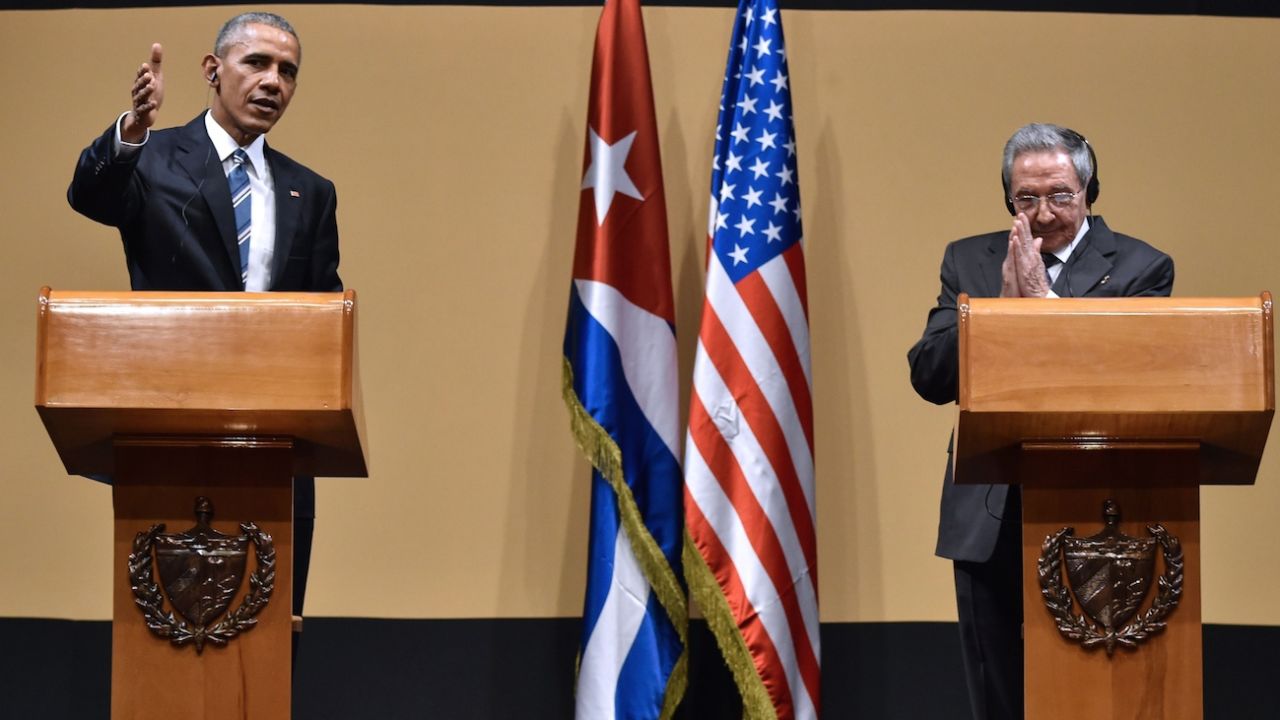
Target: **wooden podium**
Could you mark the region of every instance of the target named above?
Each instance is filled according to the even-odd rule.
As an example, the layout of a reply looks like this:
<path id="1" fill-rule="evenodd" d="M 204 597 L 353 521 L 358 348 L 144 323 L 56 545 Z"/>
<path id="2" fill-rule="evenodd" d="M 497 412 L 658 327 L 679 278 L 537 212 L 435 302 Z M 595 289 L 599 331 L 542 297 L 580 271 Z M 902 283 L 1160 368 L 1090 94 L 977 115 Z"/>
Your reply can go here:
<path id="1" fill-rule="evenodd" d="M 1021 483 L 1023 495 L 1023 581 L 1026 719 L 1032 720 L 1064 718 L 1201 719 L 1203 715 L 1200 580 L 1199 485 L 1254 483 L 1275 407 L 1272 302 L 1265 292 L 1258 298 L 978 299 L 961 295 L 958 301 L 960 373 L 954 473 L 956 483 Z M 1063 636 L 1043 597 L 1039 562 L 1048 538 L 1068 526 L 1081 538 L 1103 529 L 1102 506 L 1107 498 L 1119 502 L 1122 533 L 1149 538 L 1148 525 L 1159 524 L 1180 541 L 1184 564 L 1180 602 L 1162 631 L 1154 627 L 1137 647 L 1089 648 Z M 1135 617 L 1141 617 L 1158 593 L 1154 579 Z M 1155 575 L 1167 572 L 1169 563 L 1157 544 Z"/>
<path id="2" fill-rule="evenodd" d="M 357 363 L 355 293 L 156 293 L 60 292 L 42 289 L 38 307 L 36 407 L 68 473 L 110 476 L 113 482 L 114 528 L 112 711 L 113 718 L 282 719 L 290 718 L 293 476 L 367 476 Z M 136 552 L 138 535 L 161 522 L 169 535 L 196 526 L 195 498 L 204 496 L 213 502 L 212 529 L 231 536 L 242 536 L 241 522 L 252 521 L 274 541 L 274 574 L 259 531 L 247 545 L 244 575 L 228 604 L 226 617 L 245 604 L 253 579 L 274 581 L 272 594 L 260 611 L 245 621 L 223 625 L 238 632 L 222 645 L 202 638 L 202 653 L 189 641 L 179 647 L 149 630 L 132 584 L 139 576 L 127 566 L 132 553 L 156 579 L 152 591 L 165 584 L 162 626 L 172 630 L 185 616 L 174 610 L 169 587 L 151 567 L 152 551 Z M 249 607 L 260 603 L 264 591 L 258 588 Z"/>

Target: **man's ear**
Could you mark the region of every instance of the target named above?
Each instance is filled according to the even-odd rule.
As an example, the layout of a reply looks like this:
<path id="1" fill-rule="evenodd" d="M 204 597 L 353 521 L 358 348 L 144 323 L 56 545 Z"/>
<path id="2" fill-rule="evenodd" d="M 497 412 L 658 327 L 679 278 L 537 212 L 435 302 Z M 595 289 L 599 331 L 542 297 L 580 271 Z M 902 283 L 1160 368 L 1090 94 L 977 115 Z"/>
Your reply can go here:
<path id="1" fill-rule="evenodd" d="M 216 89 L 218 85 L 218 70 L 220 66 L 220 58 L 212 54 L 207 54 L 202 61 L 202 71 L 205 79 L 208 84 Z"/>

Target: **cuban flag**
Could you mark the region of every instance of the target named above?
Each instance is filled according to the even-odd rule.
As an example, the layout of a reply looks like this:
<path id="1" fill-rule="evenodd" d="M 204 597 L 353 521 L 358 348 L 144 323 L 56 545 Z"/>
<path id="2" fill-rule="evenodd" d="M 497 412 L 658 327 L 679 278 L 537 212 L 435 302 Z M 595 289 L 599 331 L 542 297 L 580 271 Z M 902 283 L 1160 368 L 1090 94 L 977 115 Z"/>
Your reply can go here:
<path id="1" fill-rule="evenodd" d="M 576 245 L 564 345 L 563 392 L 576 442 L 593 466 L 587 581 L 576 693 L 576 717 L 586 720 L 669 718 L 681 700 L 686 684 L 687 598 L 681 581 L 682 481 L 679 459 L 677 354 L 666 215 L 657 130 L 641 10 L 638 0 L 607 0 L 598 25 L 592 73 Z"/>
<path id="2" fill-rule="evenodd" d="M 817 718 L 820 711 L 820 660 L 813 451 L 814 437 L 808 315 L 801 210 L 788 64 L 777 0 L 742 0 L 735 17 L 721 99 L 712 168 L 706 288 L 694 369 L 685 456 L 687 545 L 684 559 L 690 592 L 706 616 L 742 696 L 746 718 Z"/>

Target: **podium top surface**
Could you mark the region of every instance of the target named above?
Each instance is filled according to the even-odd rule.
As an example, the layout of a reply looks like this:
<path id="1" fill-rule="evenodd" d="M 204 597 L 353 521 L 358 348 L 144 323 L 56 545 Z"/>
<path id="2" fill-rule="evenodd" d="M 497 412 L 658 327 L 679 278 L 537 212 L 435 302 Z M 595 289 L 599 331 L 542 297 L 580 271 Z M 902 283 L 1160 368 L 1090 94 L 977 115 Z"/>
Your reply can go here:
<path id="1" fill-rule="evenodd" d="M 35 404 L 69 473 L 111 473 L 113 437 L 125 435 L 253 437 L 289 437 L 295 440 L 297 474 L 366 476 L 356 340 L 356 293 L 72 292 L 43 289 L 38 299 Z"/>
<path id="2" fill-rule="evenodd" d="M 1200 483 L 1253 483 L 1274 414 L 1274 346 L 1271 296 L 1266 292 L 1251 298 L 1089 298 L 1033 299 L 959 298 L 958 313 L 960 373 L 955 457 L 956 482 L 1015 482 L 1009 453 L 1028 446 L 1145 447 L 1148 453 L 1176 447 L 1200 447 Z"/>
<path id="3" fill-rule="evenodd" d="M 960 309 L 960 409 L 981 412 L 1005 411 L 1024 412 L 1051 411 L 1099 412 L 1260 411 L 1274 408 L 1273 346 L 1270 296 L 1236 298 L 1064 298 L 1052 300 L 971 298 Z"/>

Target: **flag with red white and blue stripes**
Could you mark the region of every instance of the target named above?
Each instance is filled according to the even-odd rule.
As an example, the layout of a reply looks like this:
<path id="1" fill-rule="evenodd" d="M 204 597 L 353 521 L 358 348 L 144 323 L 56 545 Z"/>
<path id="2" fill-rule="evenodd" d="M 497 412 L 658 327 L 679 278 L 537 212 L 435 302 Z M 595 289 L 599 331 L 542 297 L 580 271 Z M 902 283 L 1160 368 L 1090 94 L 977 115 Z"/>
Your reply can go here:
<path id="1" fill-rule="evenodd" d="M 735 18 L 721 100 L 712 168 L 706 289 L 694 373 L 685 456 L 687 545 L 684 559 L 690 592 L 705 615 L 742 695 L 746 718 L 816 718 L 819 714 L 820 661 L 813 452 L 814 441 L 808 315 L 800 199 L 788 64 L 777 0 L 742 0 Z"/>
<path id="2" fill-rule="evenodd" d="M 666 214 L 656 122 L 642 17 L 638 0 L 607 0 L 598 25 L 592 73 L 577 235 L 564 346 L 563 391 L 575 439 L 593 466 L 587 578 L 576 694 L 576 717 L 587 720 L 670 718 L 686 685 L 687 598 L 682 584 L 681 549 L 683 526 L 679 439 L 677 357 Z"/>

